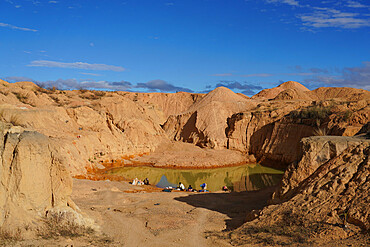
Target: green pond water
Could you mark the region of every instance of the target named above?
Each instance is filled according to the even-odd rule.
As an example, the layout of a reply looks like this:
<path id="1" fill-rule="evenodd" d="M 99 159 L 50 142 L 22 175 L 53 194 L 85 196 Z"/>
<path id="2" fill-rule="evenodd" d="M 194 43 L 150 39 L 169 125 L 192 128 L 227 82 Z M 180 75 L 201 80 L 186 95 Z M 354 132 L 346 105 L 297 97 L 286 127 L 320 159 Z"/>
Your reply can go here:
<path id="1" fill-rule="evenodd" d="M 277 184 L 282 178 L 283 171 L 261 166 L 258 164 L 250 164 L 241 166 L 206 169 L 169 169 L 149 167 L 128 167 L 114 168 L 107 173 L 118 175 L 128 179 L 132 179 L 137 178 L 141 180 L 148 178 L 151 184 L 163 188 L 167 186 L 176 187 L 180 181 L 188 188 L 189 183 L 195 189 L 199 190 L 202 183 L 207 183 L 207 189 L 211 191 L 219 191 L 225 184 L 231 191 L 249 191 L 256 190 Z"/>

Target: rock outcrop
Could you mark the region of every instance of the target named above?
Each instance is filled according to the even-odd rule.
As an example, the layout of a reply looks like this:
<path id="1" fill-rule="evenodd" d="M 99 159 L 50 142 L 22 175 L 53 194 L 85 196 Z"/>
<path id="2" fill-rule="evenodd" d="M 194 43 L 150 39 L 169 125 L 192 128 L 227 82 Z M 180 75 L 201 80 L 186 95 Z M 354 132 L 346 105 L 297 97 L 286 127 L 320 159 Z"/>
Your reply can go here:
<path id="1" fill-rule="evenodd" d="M 307 91 L 295 89 L 296 88 L 291 88 L 293 89 L 287 89 L 281 92 L 275 97 L 274 96 L 273 100 L 309 100 L 307 101 L 313 100 L 314 96 L 313 98 Z"/>
<path id="2" fill-rule="evenodd" d="M 295 90 L 290 93 L 295 92 L 295 94 L 299 94 L 298 93 L 303 95 L 303 92 L 309 92 L 310 90 L 306 88 L 306 87 L 299 83 L 294 81 L 288 81 L 284 83 L 283 83 L 278 86 L 274 88 L 269 89 L 265 89 L 260 92 L 252 97 L 254 99 L 273 99 L 278 96 L 278 95 L 284 91 L 289 92 L 289 90 Z M 283 99 L 283 96 L 279 96 L 282 97 Z"/>
<path id="3" fill-rule="evenodd" d="M 370 92 L 368 90 L 360 89 L 345 87 L 321 87 L 312 91 L 312 92 L 318 99 L 322 100 L 339 99 L 343 99 L 349 101 L 369 100 L 370 96 Z"/>
<path id="4" fill-rule="evenodd" d="M 11 233 L 15 231 L 19 231 L 23 232 L 39 228 L 41 224 L 41 220 L 47 217 L 48 212 L 56 212 L 60 211 L 69 212 L 78 215 L 75 210 L 78 210 L 70 198 L 72 190 L 72 180 L 69 173 L 59 155 L 48 138 L 42 134 L 32 131 L 27 131 L 20 127 L 13 126 L 0 122 L 0 229 Z"/>
<path id="5" fill-rule="evenodd" d="M 353 138 L 339 137 L 335 138 L 331 137 L 323 137 L 319 138 L 311 138 L 304 140 L 304 144 L 303 157 L 295 168 L 289 167 L 284 176 L 282 184 L 274 199 L 278 199 L 286 202 L 279 206 L 278 212 L 288 208 L 306 213 L 305 217 L 318 220 L 332 224 L 345 224 L 348 222 L 358 226 L 365 230 L 370 230 L 370 213 L 368 209 L 370 202 L 370 193 L 369 195 L 370 184 L 369 180 L 370 174 L 370 140 L 364 140 Z M 272 213 L 272 209 L 277 207 L 275 205 L 265 211 Z M 279 213 L 275 210 L 274 214 Z"/>
<path id="6" fill-rule="evenodd" d="M 194 144 L 200 147 L 218 150 L 229 149 L 242 153 L 247 157 L 254 155 L 259 161 L 269 165 L 286 167 L 289 163 L 297 159 L 297 148 L 301 138 L 314 135 L 316 130 L 322 130 L 323 134 L 351 136 L 357 133 L 368 120 L 370 116 L 370 105 L 369 92 L 365 90 L 349 90 L 344 88 L 320 89 L 310 91 L 299 83 L 290 81 L 270 90 L 264 90 L 250 99 L 223 87 L 218 88 L 205 95 L 181 92 L 172 94 L 159 93 L 106 92 L 85 90 L 63 91 L 54 88 L 48 89 L 41 88 L 31 82 L 0 83 L 0 118 L 5 121 L 34 130 L 56 140 L 59 145 L 61 155 L 68 161 L 68 165 L 73 175 L 84 175 L 87 170 L 99 168 L 104 164 L 130 156 L 138 156 L 154 152 L 158 147 L 167 146 L 173 141 L 179 141 Z M 345 91 L 350 92 L 346 96 Z M 348 100 L 361 99 L 357 101 Z"/>
<path id="7" fill-rule="evenodd" d="M 0 118 L 7 122 L 11 122 L 15 125 L 24 126 L 43 134 L 55 140 L 64 159 L 68 161 L 68 165 L 73 175 L 86 173 L 86 169 L 99 167 L 101 161 L 117 159 L 123 156 L 137 155 L 154 151 L 159 144 L 169 141 L 161 126 L 159 118 L 153 109 L 142 103 L 135 102 L 121 92 L 117 93 L 81 90 L 77 91 L 62 91 L 54 89 L 43 89 L 30 82 L 19 82 L 15 83 L 9 83 L 1 88 L 0 99 Z"/>
<path id="8" fill-rule="evenodd" d="M 186 111 L 195 103 L 202 99 L 204 96 L 204 94 L 199 94 L 183 92 L 179 92 L 175 93 L 126 93 L 126 96 L 135 102 L 139 103 L 149 111 L 156 112 L 150 116 L 156 115 L 156 117 L 151 117 L 154 119 L 160 124 L 162 124 L 167 120 L 170 115 L 176 115 Z"/>
<path id="9" fill-rule="evenodd" d="M 296 164 L 292 164 L 285 173 L 282 184 L 274 195 L 273 204 L 261 210 L 254 210 L 247 215 L 248 222 L 231 234 L 241 237 L 235 240 L 239 245 L 245 243 L 249 244 L 267 242 L 279 245 L 294 244 L 299 243 L 303 245 L 312 246 L 322 245 L 322 238 L 326 243 L 331 240 L 346 239 L 362 231 L 368 232 L 370 228 L 370 214 L 369 210 L 370 200 L 370 162 L 369 158 L 370 152 L 370 139 L 339 137 L 331 137 L 315 137 L 305 138 L 302 143 L 302 159 Z"/>
<path id="10" fill-rule="evenodd" d="M 209 93 L 199 101 L 192 105 L 187 112 L 177 115 L 171 115 L 163 126 L 163 128 L 171 140 L 192 143 L 201 147 L 207 147 L 217 149 L 223 149 L 227 148 L 227 138 L 225 134 L 225 130 L 227 127 L 227 118 L 238 112 L 242 112 L 255 107 L 255 103 L 233 92 L 229 89 L 223 87 L 219 87 Z"/>
<path id="11" fill-rule="evenodd" d="M 301 141 L 300 149 L 298 150 L 300 154 L 300 158 L 298 162 L 295 162 L 290 165 L 285 172 L 279 190 L 275 193 L 274 198 L 278 200 L 291 197 L 292 195 L 300 184 L 309 177 L 323 165 L 331 160 L 338 162 L 336 159 L 345 152 L 347 153 L 351 150 L 360 145 L 370 146 L 370 139 L 363 139 L 356 137 L 326 136 L 316 136 L 312 137 L 304 138 Z M 368 153 L 364 153 L 364 159 Z"/>

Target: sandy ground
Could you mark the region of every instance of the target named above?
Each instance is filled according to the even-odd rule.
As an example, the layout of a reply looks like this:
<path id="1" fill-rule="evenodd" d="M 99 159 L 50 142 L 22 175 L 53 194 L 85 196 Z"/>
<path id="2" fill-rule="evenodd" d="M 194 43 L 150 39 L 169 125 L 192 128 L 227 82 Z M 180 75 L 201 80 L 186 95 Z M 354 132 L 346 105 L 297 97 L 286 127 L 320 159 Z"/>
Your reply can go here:
<path id="1" fill-rule="evenodd" d="M 271 187 L 263 190 L 251 192 L 235 192 L 231 193 L 219 192 L 212 193 L 170 192 L 162 192 L 157 188 L 150 186 L 134 186 L 124 181 L 120 182 L 114 181 L 95 181 L 79 179 L 74 179 L 74 184 L 72 198 L 86 217 L 91 218 L 99 229 L 94 233 L 79 236 L 43 238 L 6 243 L 5 246 L 62 246 L 66 247 L 85 246 L 148 246 L 152 247 L 183 246 L 195 247 L 210 246 L 220 247 L 235 246 L 270 246 L 267 242 L 251 241 L 235 243 L 243 234 L 239 227 L 245 222 L 247 211 L 263 208 L 275 188 Z M 325 239 L 315 242 L 315 246 L 366 246 L 369 240 L 366 236 L 356 236 L 348 239 L 331 241 Z M 308 244 L 293 243 L 292 246 L 312 246 Z M 259 234 L 256 240 L 261 240 Z"/>
<path id="2" fill-rule="evenodd" d="M 268 189 L 261 192 L 226 193 L 220 192 L 216 193 L 162 192 L 146 192 L 147 187 L 133 186 L 125 182 L 94 181 L 84 180 L 74 180 L 74 188 L 73 199 L 83 212 L 96 221 L 97 225 L 101 225 L 101 232 L 113 240 L 109 245 L 129 246 L 230 246 L 227 242 L 207 236 L 206 232 L 221 231 L 227 229 L 234 229 L 242 224 L 247 210 L 264 206 L 272 190 Z"/>
<path id="3" fill-rule="evenodd" d="M 150 186 L 133 186 L 127 182 L 105 181 L 94 181 L 79 179 L 74 179 L 74 184 L 72 198 L 85 215 L 93 219 L 100 228 L 99 233 L 85 236 L 67 238 L 45 239 L 17 243 L 16 246 L 150 246 L 154 247 L 175 246 L 231 246 L 226 240 L 215 237 L 211 233 L 231 230 L 240 226 L 244 221 L 247 210 L 262 208 L 272 193 L 272 188 L 257 192 L 244 192 L 226 193 L 222 192 L 210 193 L 170 192 L 162 192 Z"/>

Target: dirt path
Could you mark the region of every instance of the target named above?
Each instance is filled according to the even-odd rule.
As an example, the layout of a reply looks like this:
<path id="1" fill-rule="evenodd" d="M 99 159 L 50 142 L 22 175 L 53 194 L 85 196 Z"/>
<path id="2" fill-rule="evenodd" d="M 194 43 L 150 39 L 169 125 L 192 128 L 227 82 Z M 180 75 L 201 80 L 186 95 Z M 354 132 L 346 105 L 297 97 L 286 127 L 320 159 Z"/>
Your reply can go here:
<path id="1" fill-rule="evenodd" d="M 204 226 L 207 222 L 207 217 L 208 213 L 207 210 L 203 209 L 197 209 L 192 212 L 196 211 L 197 213 L 197 220 L 196 225 L 193 229 L 190 235 L 193 236 L 191 243 L 192 246 L 205 246 L 205 239 L 203 235 L 204 230 Z"/>

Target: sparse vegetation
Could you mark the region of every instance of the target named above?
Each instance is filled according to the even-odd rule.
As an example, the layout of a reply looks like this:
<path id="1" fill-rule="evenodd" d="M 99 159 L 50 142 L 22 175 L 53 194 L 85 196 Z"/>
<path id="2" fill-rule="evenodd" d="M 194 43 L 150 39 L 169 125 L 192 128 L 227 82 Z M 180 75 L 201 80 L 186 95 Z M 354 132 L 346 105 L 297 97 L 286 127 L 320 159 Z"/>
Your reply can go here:
<path id="1" fill-rule="evenodd" d="M 25 104 L 26 104 L 30 105 L 34 107 L 36 106 L 28 101 L 29 97 L 27 94 L 15 92 L 12 92 L 17 98 L 19 101 Z"/>
<path id="2" fill-rule="evenodd" d="M 20 102 L 27 104 L 26 101 L 28 98 L 28 96 L 22 93 L 14 92 L 13 93 L 17 98 Z"/>
<path id="3" fill-rule="evenodd" d="M 20 119 L 18 115 L 14 115 L 13 113 L 10 117 L 8 122 L 12 124 L 14 126 L 24 126 L 24 125 Z"/>
<path id="4" fill-rule="evenodd" d="M 3 109 L 1 109 L 0 112 L 0 120 L 2 120 L 6 122 L 10 123 L 14 126 L 20 126 L 24 127 L 25 126 L 21 120 L 19 116 L 19 115 L 13 113 L 7 114 L 5 114 L 5 110 Z"/>
<path id="5" fill-rule="evenodd" d="M 353 113 L 351 110 L 346 110 L 348 111 L 343 112 L 340 117 L 340 121 L 346 122 L 347 121 L 352 117 Z"/>
<path id="6" fill-rule="evenodd" d="M 106 92 L 102 91 L 93 91 L 93 92 L 95 96 L 102 97 L 106 95 Z"/>
<path id="7" fill-rule="evenodd" d="M 18 228 L 13 231 L 7 230 L 3 230 L 5 229 L 0 228 L 0 241 L 9 242 L 18 241 L 22 240 L 21 232 L 22 231 Z"/>
<path id="8" fill-rule="evenodd" d="M 37 96 L 39 92 L 40 93 L 43 94 L 41 93 L 46 93 L 46 94 L 50 92 L 48 90 L 41 87 L 39 87 L 35 88 L 35 91 L 34 91 Z"/>
<path id="9" fill-rule="evenodd" d="M 0 91 L 0 93 L 6 96 L 10 93 L 7 91 Z"/>
<path id="10" fill-rule="evenodd" d="M 81 88 L 80 88 L 79 91 L 81 93 L 85 93 L 89 90 Z"/>
<path id="11" fill-rule="evenodd" d="M 49 92 L 50 91 L 53 93 L 57 91 L 58 89 L 54 86 L 52 87 L 47 88 Z"/>
<path id="12" fill-rule="evenodd" d="M 138 93 L 135 93 L 133 100 L 134 102 L 138 101 Z"/>
<path id="13" fill-rule="evenodd" d="M 76 237 L 91 234 L 95 232 L 92 228 L 77 224 L 70 216 L 68 212 L 58 212 L 48 215 L 44 220 L 46 228 L 39 231 L 39 236 L 46 239 L 50 238 L 54 238 L 59 236 L 68 237 Z"/>
<path id="14" fill-rule="evenodd" d="M 317 136 L 326 136 L 327 134 L 327 129 L 325 128 L 318 128 L 320 127 L 316 128 L 313 132 L 314 135 Z"/>
<path id="15" fill-rule="evenodd" d="M 299 111 L 292 111 L 290 115 L 293 118 L 310 119 L 314 119 L 314 120 L 318 119 L 322 120 L 329 116 L 332 112 L 331 111 L 331 107 L 329 106 L 326 107 L 322 106 L 313 106 L 306 108 Z"/>
<path id="16" fill-rule="evenodd" d="M 299 110 L 292 111 L 288 116 L 292 119 L 295 120 L 303 121 L 307 124 L 318 127 L 333 113 L 331 109 L 333 109 L 331 105 L 327 106 L 319 105 L 315 105 Z"/>
<path id="17" fill-rule="evenodd" d="M 36 92 L 44 93 L 46 94 L 50 94 L 54 93 L 59 89 L 55 86 L 51 87 L 47 87 L 42 83 L 37 83 L 36 85 L 39 87 L 36 87 L 35 92 L 37 94 Z"/>
<path id="18" fill-rule="evenodd" d="M 310 219 L 306 219 L 303 214 L 294 213 L 290 211 L 283 212 L 283 214 L 281 219 L 271 225 L 247 225 L 234 232 L 229 233 L 226 237 L 230 239 L 232 245 L 254 244 L 271 245 L 277 245 L 306 244 L 311 244 L 312 238 L 319 235 L 323 231 L 329 227 L 326 224 L 321 222 L 314 222 Z M 220 236 L 216 237 L 225 238 L 225 232 Z"/>
<path id="19" fill-rule="evenodd" d="M 52 95 L 48 97 L 52 98 L 51 99 L 55 101 L 55 103 L 59 104 L 60 103 L 60 99 L 57 97 Z"/>
<path id="20" fill-rule="evenodd" d="M 98 100 L 105 96 L 106 94 L 106 92 L 102 91 L 91 91 L 87 94 L 85 94 L 85 93 L 81 95 L 79 95 L 80 98 L 92 100 Z M 87 91 L 88 90 L 84 91 L 87 92 Z"/>

